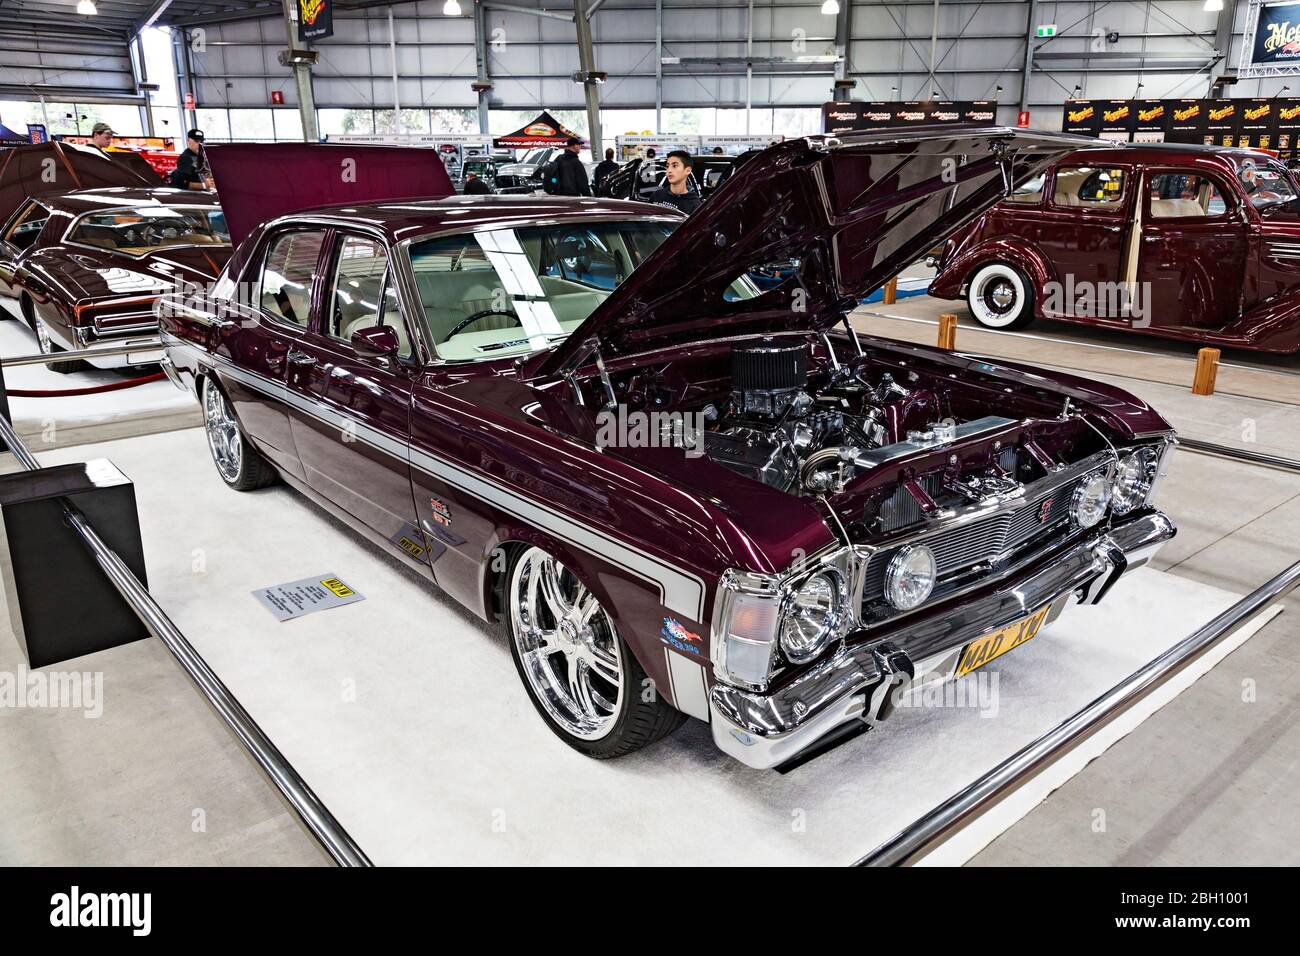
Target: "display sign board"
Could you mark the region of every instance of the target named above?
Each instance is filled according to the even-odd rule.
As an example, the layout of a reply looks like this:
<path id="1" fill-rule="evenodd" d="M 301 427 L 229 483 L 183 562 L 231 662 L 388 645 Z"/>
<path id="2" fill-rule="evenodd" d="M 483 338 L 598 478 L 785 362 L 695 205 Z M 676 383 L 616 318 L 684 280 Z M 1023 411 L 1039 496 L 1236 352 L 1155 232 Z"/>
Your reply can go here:
<path id="1" fill-rule="evenodd" d="M 1244 98 L 1238 99 L 1104 100 L 1069 100 L 1063 107 L 1062 128 L 1065 132 L 1131 142 L 1163 142 L 1272 150 L 1289 159 L 1297 154 L 1297 136 L 1300 132 L 1300 98 Z"/>
<path id="2" fill-rule="evenodd" d="M 333 36 L 332 12 L 333 0 L 297 0 L 298 37 L 299 41 L 315 40 Z"/>
<path id="3" fill-rule="evenodd" d="M 364 596 L 346 584 L 333 574 L 323 574 L 284 584 L 262 588 L 252 592 L 254 598 L 275 616 L 277 620 L 284 621 L 300 617 L 313 612 L 341 606 L 363 600 Z"/>
<path id="4" fill-rule="evenodd" d="M 1168 129 L 1170 112 L 1168 104 L 1162 100 L 1140 100 L 1135 103 L 1136 114 L 1133 137 L 1133 141 L 1146 143 L 1163 142 L 1166 138 Z"/>
<path id="5" fill-rule="evenodd" d="M 29 139 L 32 144 L 38 144 L 47 142 L 49 138 L 46 126 L 42 124 L 27 124 L 27 128 Z"/>
<path id="6" fill-rule="evenodd" d="M 1300 75 L 1300 0 L 1284 0 L 1278 3 L 1267 0 L 1249 0 L 1247 8 L 1237 75 L 1242 78 Z"/>
<path id="7" fill-rule="evenodd" d="M 996 120 L 996 102 L 992 100 L 970 101 L 910 101 L 894 102 L 834 101 L 823 104 L 823 133 L 832 134 L 848 132 L 906 128 L 939 124 L 992 125 Z"/>

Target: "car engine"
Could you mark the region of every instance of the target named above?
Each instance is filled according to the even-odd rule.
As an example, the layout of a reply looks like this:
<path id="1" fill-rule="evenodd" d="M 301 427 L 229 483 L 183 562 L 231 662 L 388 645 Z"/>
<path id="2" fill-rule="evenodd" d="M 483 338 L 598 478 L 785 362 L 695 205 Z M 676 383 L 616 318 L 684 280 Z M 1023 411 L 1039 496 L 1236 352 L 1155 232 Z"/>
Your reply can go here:
<path id="1" fill-rule="evenodd" d="M 836 366 L 820 387 L 810 387 L 808 343 L 768 339 L 734 345 L 731 355 L 731 391 L 724 410 L 710 404 L 705 409 L 704 454 L 746 477 L 793 494 L 815 494 L 838 490 L 856 473 L 861 454 L 902 438 L 919 445 L 952 440 L 958 423 L 939 419 L 939 401 L 929 390 L 908 390 L 886 372 L 875 384 L 864 381 L 844 366 Z"/>

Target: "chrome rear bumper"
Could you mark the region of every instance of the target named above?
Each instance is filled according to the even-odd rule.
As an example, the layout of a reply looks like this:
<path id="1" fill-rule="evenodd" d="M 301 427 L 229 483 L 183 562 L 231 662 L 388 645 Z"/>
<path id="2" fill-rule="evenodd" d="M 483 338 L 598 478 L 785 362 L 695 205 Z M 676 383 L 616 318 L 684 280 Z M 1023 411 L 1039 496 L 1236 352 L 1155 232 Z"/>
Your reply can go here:
<path id="1" fill-rule="evenodd" d="M 1077 592 L 1082 603 L 1099 601 L 1121 575 L 1145 564 L 1177 532 L 1170 518 L 1156 511 L 1081 542 L 1024 579 L 1007 582 L 1001 590 L 943 613 L 892 629 L 881 627 L 868 632 L 876 639 L 863 641 L 867 633 L 850 634 L 839 652 L 820 662 L 795 681 L 769 693 L 756 693 L 718 682 L 710 693 L 711 726 L 717 747 L 744 763 L 761 770 L 781 766 L 811 750 L 819 741 L 848 724 L 878 721 L 888 714 L 890 692 L 901 684 L 953 676 L 962 647 L 973 640 L 1050 605 L 1046 623 L 1053 622 Z"/>

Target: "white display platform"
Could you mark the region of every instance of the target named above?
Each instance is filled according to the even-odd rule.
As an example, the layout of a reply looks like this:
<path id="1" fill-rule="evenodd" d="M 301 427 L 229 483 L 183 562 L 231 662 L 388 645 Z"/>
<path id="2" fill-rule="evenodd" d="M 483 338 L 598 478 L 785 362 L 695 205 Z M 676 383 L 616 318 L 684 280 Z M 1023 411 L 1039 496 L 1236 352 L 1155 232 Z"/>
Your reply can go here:
<path id="1" fill-rule="evenodd" d="M 243 495 L 224 488 L 211 464 L 202 430 L 192 429 L 43 453 L 45 464 L 107 456 L 136 482 L 152 594 L 376 864 L 464 863 L 639 864 L 849 864 L 1231 604 L 1235 595 L 1147 568 L 1120 583 L 1102 606 L 1071 608 L 1059 623 L 997 662 L 997 715 L 950 707 L 900 710 L 888 723 L 787 775 L 751 770 L 715 751 L 707 726 L 692 720 L 674 736 L 637 755 L 607 763 L 587 760 L 550 735 L 526 697 L 503 640 L 394 560 L 381 555 L 294 492 L 281 487 Z M 1094 738 L 1089 752 L 1064 761 L 930 859 L 961 863 L 1143 718 L 1144 712 Z M 252 598 L 251 590 L 326 572 L 337 574 L 367 600 L 280 624 Z M 1219 656 L 1246 640 L 1276 609 L 1237 634 Z M 1169 692 L 1175 694 L 1214 664 L 1206 660 Z"/>
<path id="2" fill-rule="evenodd" d="M 195 422 L 200 421 L 195 400 L 164 379 L 125 389 L 84 396 L 9 398 L 15 428 L 24 436 L 39 434 L 53 422 L 58 430 L 70 430 L 110 422 L 172 415 L 178 411 L 194 409 Z M 108 384 L 147 373 L 142 371 L 93 369 L 65 374 L 55 372 L 42 365 L 5 368 L 5 383 L 8 389 L 61 390 Z M 0 355 L 6 358 L 36 354 L 40 351 L 36 336 L 26 323 L 13 317 L 15 310 L 8 307 L 9 300 L 0 300 Z"/>

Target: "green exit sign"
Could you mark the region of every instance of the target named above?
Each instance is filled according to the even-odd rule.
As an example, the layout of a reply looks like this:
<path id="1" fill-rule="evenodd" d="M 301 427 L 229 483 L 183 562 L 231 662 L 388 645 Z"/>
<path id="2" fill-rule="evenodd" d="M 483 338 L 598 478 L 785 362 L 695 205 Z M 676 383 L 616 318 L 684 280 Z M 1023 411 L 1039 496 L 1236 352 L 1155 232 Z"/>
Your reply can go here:
<path id="1" fill-rule="evenodd" d="M 1038 25 L 1036 29 L 1036 36 L 1039 38 L 1046 38 L 1055 37 L 1057 30 L 1057 24 L 1045 24 L 1043 25 Z"/>

